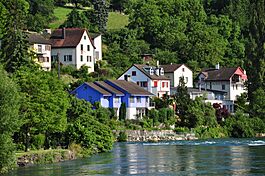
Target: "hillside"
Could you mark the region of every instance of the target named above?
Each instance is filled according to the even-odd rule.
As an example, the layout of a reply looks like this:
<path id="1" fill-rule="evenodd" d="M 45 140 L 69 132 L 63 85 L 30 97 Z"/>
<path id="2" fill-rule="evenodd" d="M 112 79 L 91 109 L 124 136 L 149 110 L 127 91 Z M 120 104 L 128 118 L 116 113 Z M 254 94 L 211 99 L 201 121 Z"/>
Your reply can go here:
<path id="1" fill-rule="evenodd" d="M 109 19 L 107 25 L 107 29 L 109 30 L 113 29 L 117 29 L 125 27 L 128 23 L 128 16 L 121 14 L 117 12 L 110 12 L 109 15 Z M 72 9 L 70 8 L 60 7 L 56 7 L 54 11 L 55 19 L 52 23 L 49 24 L 49 27 L 53 29 L 57 28 L 67 19 L 67 15 L 71 12 Z M 82 11 L 81 9 L 80 11 Z"/>

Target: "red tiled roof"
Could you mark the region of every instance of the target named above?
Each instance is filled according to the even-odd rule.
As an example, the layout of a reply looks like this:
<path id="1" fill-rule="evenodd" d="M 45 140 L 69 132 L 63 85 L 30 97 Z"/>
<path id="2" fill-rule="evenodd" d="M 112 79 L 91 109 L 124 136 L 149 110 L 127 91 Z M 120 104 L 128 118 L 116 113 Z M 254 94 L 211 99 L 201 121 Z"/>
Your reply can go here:
<path id="1" fill-rule="evenodd" d="M 75 48 L 79 43 L 85 31 L 88 35 L 88 31 L 86 29 L 78 28 L 65 28 L 65 36 L 63 39 L 63 29 L 57 29 L 52 32 L 50 39 L 53 48 Z M 93 42 L 89 36 L 89 38 L 90 40 L 94 48 L 95 48 Z"/>

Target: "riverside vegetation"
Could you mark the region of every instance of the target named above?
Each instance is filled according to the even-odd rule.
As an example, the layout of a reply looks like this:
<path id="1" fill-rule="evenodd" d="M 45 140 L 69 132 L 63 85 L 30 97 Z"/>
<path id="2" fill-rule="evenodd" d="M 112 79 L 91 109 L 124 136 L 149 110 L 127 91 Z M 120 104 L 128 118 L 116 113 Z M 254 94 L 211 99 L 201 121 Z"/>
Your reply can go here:
<path id="1" fill-rule="evenodd" d="M 15 0 L 0 0 L 0 37 L 1 41 L 0 62 L 0 173 L 4 173 L 16 166 L 16 152 L 43 149 L 73 150 L 81 157 L 87 156 L 97 152 L 105 152 L 111 150 L 114 140 L 112 130 L 137 129 L 168 129 L 175 125 L 175 132 L 184 132 L 193 131 L 201 138 L 220 137 L 251 137 L 259 133 L 264 133 L 265 109 L 265 53 L 264 46 L 265 12 L 265 0 L 257 0 L 219 1 L 215 0 L 128 0 L 109 1 L 101 0 L 90 1 L 50 0 L 45 1 Z M 238 98 L 236 112 L 233 116 L 217 105 L 213 107 L 208 104 L 202 103 L 201 99 L 191 100 L 183 81 L 178 88 L 178 94 L 160 99 L 154 99 L 157 108 L 149 111 L 147 116 L 140 120 L 131 121 L 125 120 L 124 110 L 120 110 L 120 120 L 115 116 L 113 109 L 104 109 L 97 104 L 93 105 L 70 96 L 68 92 L 85 81 L 103 80 L 109 78 L 115 78 L 133 63 L 143 63 L 140 55 L 147 53 L 154 54 L 154 59 L 164 64 L 171 63 L 185 63 L 197 73 L 204 67 L 211 67 L 218 63 L 224 66 L 241 66 L 247 70 L 248 76 L 248 93 Z M 72 67 L 62 67 L 60 80 L 57 76 L 56 64 L 51 72 L 43 72 L 33 61 L 36 56 L 28 50 L 29 46 L 26 39 L 25 30 L 41 31 L 54 21 L 54 11 L 55 5 L 64 5 L 70 2 L 74 3 L 75 7 L 60 26 L 69 27 L 86 27 L 92 32 L 103 32 L 104 43 L 103 60 L 96 64 L 94 73 L 88 74 L 85 67 L 75 71 Z M 129 18 L 128 26 L 112 30 L 107 29 L 108 9 L 125 13 Z M 176 104 L 176 112 L 170 108 L 171 104 Z M 119 139 L 126 140 L 126 135 L 120 134 Z M 84 9 L 80 11 L 75 8 Z"/>

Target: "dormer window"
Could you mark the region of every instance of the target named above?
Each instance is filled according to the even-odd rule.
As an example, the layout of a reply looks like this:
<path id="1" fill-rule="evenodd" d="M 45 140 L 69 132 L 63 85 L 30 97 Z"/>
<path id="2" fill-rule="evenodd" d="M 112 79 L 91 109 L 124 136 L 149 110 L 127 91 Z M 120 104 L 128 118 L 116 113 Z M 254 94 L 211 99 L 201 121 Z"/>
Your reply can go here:
<path id="1" fill-rule="evenodd" d="M 154 73 L 154 71 L 152 67 L 150 69 L 150 75 L 153 75 Z"/>
<path id="2" fill-rule="evenodd" d="M 160 75 L 164 75 L 164 69 L 162 67 L 160 70 Z"/>

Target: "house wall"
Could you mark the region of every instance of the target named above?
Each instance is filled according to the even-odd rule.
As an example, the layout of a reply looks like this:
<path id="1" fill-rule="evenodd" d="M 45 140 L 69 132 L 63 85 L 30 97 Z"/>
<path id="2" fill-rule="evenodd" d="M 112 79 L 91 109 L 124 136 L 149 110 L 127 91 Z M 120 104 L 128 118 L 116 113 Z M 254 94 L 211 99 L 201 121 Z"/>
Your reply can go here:
<path id="1" fill-rule="evenodd" d="M 40 64 L 43 69 L 43 70 L 48 71 L 52 70 L 51 69 L 51 45 L 44 44 L 33 44 L 33 51 L 38 54 L 40 54 L 44 57 L 48 59 L 46 59 L 42 62 L 41 62 L 37 60 L 37 63 Z M 39 51 L 39 45 L 41 46 L 41 51 Z"/>
<path id="2" fill-rule="evenodd" d="M 104 98 L 103 99 L 103 95 L 89 86 L 85 84 L 82 85 L 75 90 L 75 92 L 73 92 L 77 98 L 86 100 L 87 101 L 91 103 L 92 104 L 94 104 L 96 102 L 100 102 L 101 106 L 107 108 L 109 107 L 109 100 Z"/>
<path id="3" fill-rule="evenodd" d="M 245 88 L 244 83 L 232 83 L 232 82 L 231 80 L 230 89 L 230 99 L 232 100 L 236 100 L 237 98 L 237 96 L 239 96 L 243 93 L 247 92 L 246 87 Z"/>
<path id="4" fill-rule="evenodd" d="M 64 65 L 71 65 L 75 67 L 76 69 L 76 49 L 74 48 L 52 48 L 52 56 L 56 56 L 59 55 L 59 61 Z M 64 56 L 66 55 L 71 55 L 72 57 L 72 61 L 64 61 Z"/>
<path id="5" fill-rule="evenodd" d="M 187 67 L 184 65 L 180 66 L 177 70 L 174 71 L 174 79 L 173 83 L 174 82 L 173 86 L 176 87 L 179 85 L 180 77 L 184 77 L 184 81 L 185 81 L 187 87 L 193 87 L 193 74 L 191 70 Z"/>
<path id="6" fill-rule="evenodd" d="M 83 65 L 85 65 L 89 67 L 88 72 L 94 72 L 94 49 L 92 44 L 87 33 L 88 32 L 84 32 L 82 37 L 79 43 L 76 48 L 76 68 L 79 69 Z M 86 59 L 88 58 L 86 57 L 91 57 L 91 61 Z M 83 50 L 81 50 L 81 45 L 83 45 Z M 83 61 L 81 61 L 81 56 L 83 56 Z M 87 46 L 89 46 L 89 51 L 87 50 Z"/>
<path id="7" fill-rule="evenodd" d="M 95 37 L 93 41 L 94 41 L 94 44 L 96 48 L 95 49 L 94 57 L 95 61 L 96 62 L 102 60 L 102 38 L 100 34 L 99 36 Z M 98 52 L 98 58 L 96 53 L 96 52 Z"/>
<path id="8" fill-rule="evenodd" d="M 174 77 L 174 73 L 164 73 L 165 76 L 170 79 L 170 87 L 177 87 L 173 85 L 175 85 Z"/>
<path id="9" fill-rule="evenodd" d="M 170 80 L 152 80 L 137 68 L 134 66 L 133 66 L 129 69 L 118 78 L 118 80 L 124 80 L 124 76 L 126 75 L 130 75 L 131 77 L 130 76 L 131 81 L 135 83 L 140 82 L 147 82 L 147 87 L 141 87 L 148 91 L 152 93 L 157 96 L 162 97 L 164 93 L 165 94 L 170 94 Z M 162 82 L 167 82 L 168 86 L 163 88 L 162 86 Z M 132 72 L 135 71 L 136 71 L 136 76 L 132 76 Z M 154 87 L 154 81 L 157 81 L 157 87 Z"/>
<path id="10" fill-rule="evenodd" d="M 206 100 L 204 102 L 206 103 L 210 103 L 212 105 L 215 103 L 221 104 L 221 107 L 225 107 L 230 113 L 233 113 L 234 111 L 234 101 L 230 100 Z"/>

